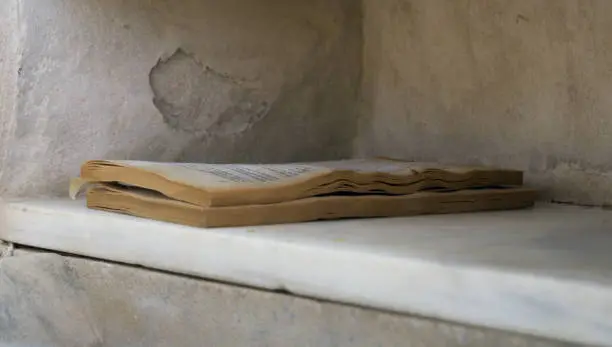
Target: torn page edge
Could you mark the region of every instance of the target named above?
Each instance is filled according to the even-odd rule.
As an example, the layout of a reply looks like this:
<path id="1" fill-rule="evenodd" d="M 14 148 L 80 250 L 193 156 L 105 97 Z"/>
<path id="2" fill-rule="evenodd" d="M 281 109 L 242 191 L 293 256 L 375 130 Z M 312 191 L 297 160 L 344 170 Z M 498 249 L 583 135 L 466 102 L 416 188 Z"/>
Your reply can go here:
<path id="1" fill-rule="evenodd" d="M 69 191 L 69 195 L 72 200 L 76 200 L 76 199 L 81 193 L 83 191 L 90 185 L 95 182 L 78 177 L 80 178 L 75 178 L 71 179 L 70 184 Z"/>

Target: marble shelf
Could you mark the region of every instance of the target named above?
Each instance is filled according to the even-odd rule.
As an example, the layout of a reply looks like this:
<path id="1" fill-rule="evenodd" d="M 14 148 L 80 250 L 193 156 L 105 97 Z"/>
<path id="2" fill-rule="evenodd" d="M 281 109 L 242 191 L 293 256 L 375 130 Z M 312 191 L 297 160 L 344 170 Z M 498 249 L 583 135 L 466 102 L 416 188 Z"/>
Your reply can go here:
<path id="1" fill-rule="evenodd" d="M 339 221 L 243 228 L 199 229 L 95 211 L 87 210 L 83 201 L 47 200 L 5 202 L 0 209 L 0 238 L 14 243 L 250 286 L 275 290 L 285 290 L 295 294 L 397 312 L 414 314 L 586 344 L 612 346 L 612 211 L 556 205 L 541 205 L 531 210 L 401 218 Z"/>

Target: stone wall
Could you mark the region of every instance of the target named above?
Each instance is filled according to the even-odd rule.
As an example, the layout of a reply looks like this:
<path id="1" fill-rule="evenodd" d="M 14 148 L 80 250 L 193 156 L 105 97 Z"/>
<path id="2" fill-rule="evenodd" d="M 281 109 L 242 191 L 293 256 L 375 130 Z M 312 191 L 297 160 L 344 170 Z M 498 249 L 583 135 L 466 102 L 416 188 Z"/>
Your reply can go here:
<path id="1" fill-rule="evenodd" d="M 321 347 L 421 346 L 469 347 L 569 347 L 577 345 L 427 319 L 405 316 L 245 288 L 220 284 L 124 266 L 50 254 L 41 254 L 18 250 L 15 256 L 2 258 L 0 268 L 0 345 L 10 347 L 33 346 L 59 347 L 108 346 L 172 346 L 283 347 L 288 346 Z"/>
<path id="2" fill-rule="evenodd" d="M 529 181 L 548 190 L 548 198 L 560 201 L 594 205 L 612 204 L 612 41 L 609 34 L 612 30 L 612 2 L 604 0 L 587 1 L 573 0 L 477 0 L 467 1 L 445 0 L 364 0 L 364 63 L 362 123 L 356 145 L 358 155 L 377 154 L 410 159 L 498 165 L 527 170 Z"/>
<path id="3" fill-rule="evenodd" d="M 208 0 L 87 0 L 3 0 L 0 6 L 1 105 L 0 112 L 0 196 L 64 195 L 68 179 L 77 174 L 79 165 L 87 159 L 102 158 L 179 161 L 264 161 L 315 160 L 350 156 L 352 140 L 356 131 L 354 108 L 359 86 L 361 46 L 361 6 L 354 0 L 230 0 L 226 1 Z M 3 45 L 7 41 L 16 42 L 19 53 L 5 51 L 16 47 Z"/>
<path id="4" fill-rule="evenodd" d="M 14 0 L 8 0 L 4 1 L 0 1 L 0 182 L 2 182 L 1 178 L 4 171 L 3 168 L 9 153 L 9 146 L 11 131 L 15 119 L 14 117 L 18 92 L 17 83 L 19 73 L 20 47 L 20 36 L 14 34 L 20 32 L 18 18 L 18 3 Z M 0 191 L 2 191 L 2 186 L 0 183 Z"/>
<path id="5" fill-rule="evenodd" d="M 547 190 L 547 199 L 583 204 L 612 204 L 612 160 L 609 155 L 612 132 L 612 43 L 608 38 L 612 5 L 609 1 L 551 0 L 474 0 L 470 1 L 436 0 L 323 0 L 232 0 L 220 2 L 213 0 L 88 0 L 5 0 L 0 5 L 0 196 L 63 195 L 69 177 L 75 175 L 81 162 L 93 158 L 223 162 L 234 161 L 286 161 L 331 159 L 350 156 L 385 155 L 408 159 L 495 165 L 527 170 L 529 182 Z"/>

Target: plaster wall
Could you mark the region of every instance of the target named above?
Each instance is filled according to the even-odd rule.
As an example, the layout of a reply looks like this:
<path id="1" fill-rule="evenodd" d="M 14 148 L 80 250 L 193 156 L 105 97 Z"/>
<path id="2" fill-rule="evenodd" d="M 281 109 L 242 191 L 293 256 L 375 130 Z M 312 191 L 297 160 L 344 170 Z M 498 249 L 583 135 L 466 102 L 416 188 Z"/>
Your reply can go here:
<path id="1" fill-rule="evenodd" d="M 547 198 L 564 202 L 599 205 L 612 203 L 612 39 L 612 2 L 604 0 L 587 1 L 573 0 L 471 0 L 364 0 L 364 69 L 361 125 L 355 148 L 358 155 L 385 155 L 408 159 L 505 166 L 528 171 L 529 182 L 545 189 Z"/>
<path id="2" fill-rule="evenodd" d="M 170 161 L 225 162 L 230 161 L 267 162 L 329 159 L 349 156 L 356 129 L 354 107 L 359 85 L 361 46 L 361 8 L 358 2 L 350 0 L 227 0 L 133 0 L 6 0 L 1 3 L 0 44 L 1 65 L 2 89 L 0 157 L 0 196 L 63 195 L 69 178 L 77 174 L 81 162 L 94 158 L 107 158 Z"/>

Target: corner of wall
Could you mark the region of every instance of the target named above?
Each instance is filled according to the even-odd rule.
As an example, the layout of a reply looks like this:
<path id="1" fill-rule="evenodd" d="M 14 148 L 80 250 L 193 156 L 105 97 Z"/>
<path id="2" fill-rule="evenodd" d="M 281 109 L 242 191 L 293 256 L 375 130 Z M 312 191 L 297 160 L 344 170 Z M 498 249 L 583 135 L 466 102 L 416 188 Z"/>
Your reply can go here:
<path id="1" fill-rule="evenodd" d="M 372 103 L 375 98 L 376 90 L 376 85 L 375 74 L 377 71 L 376 66 L 380 61 L 382 53 L 382 49 L 381 44 L 382 36 L 377 23 L 378 18 L 376 9 L 385 5 L 373 0 L 361 0 L 360 5 L 361 11 L 360 15 L 361 25 L 361 60 L 359 86 L 357 101 L 355 106 L 356 122 L 356 133 L 352 143 L 352 151 L 353 157 L 365 157 L 375 155 L 374 149 L 369 145 L 374 139 L 370 138 L 370 126 L 372 125 L 374 116 L 374 107 Z"/>

